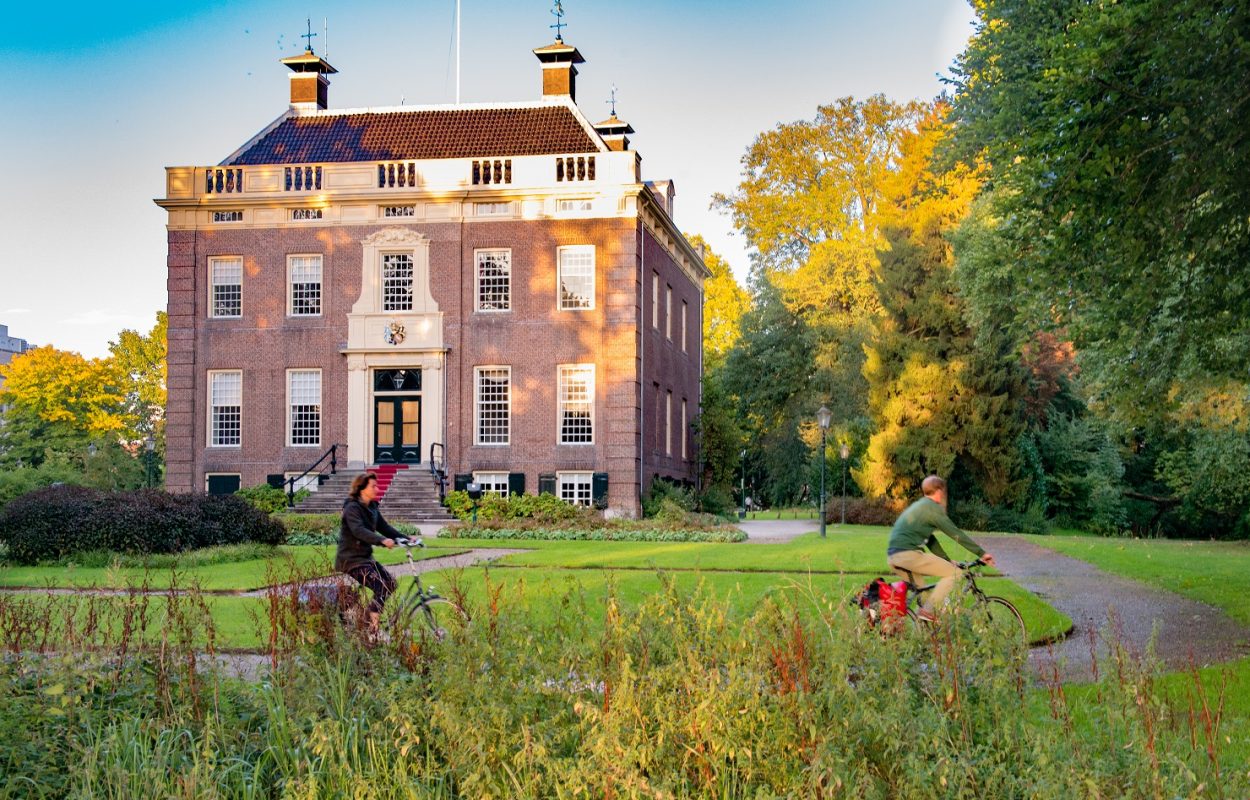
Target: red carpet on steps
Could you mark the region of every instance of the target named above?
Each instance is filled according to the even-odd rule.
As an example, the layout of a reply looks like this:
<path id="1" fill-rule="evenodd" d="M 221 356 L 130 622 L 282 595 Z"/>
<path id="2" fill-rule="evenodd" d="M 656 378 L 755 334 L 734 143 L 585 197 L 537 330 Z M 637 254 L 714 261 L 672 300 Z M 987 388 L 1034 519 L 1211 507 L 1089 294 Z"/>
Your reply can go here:
<path id="1" fill-rule="evenodd" d="M 398 471 L 408 469 L 408 465 L 382 465 L 375 467 L 370 467 L 366 471 L 377 475 L 378 494 L 377 497 L 380 500 L 385 494 Z"/>

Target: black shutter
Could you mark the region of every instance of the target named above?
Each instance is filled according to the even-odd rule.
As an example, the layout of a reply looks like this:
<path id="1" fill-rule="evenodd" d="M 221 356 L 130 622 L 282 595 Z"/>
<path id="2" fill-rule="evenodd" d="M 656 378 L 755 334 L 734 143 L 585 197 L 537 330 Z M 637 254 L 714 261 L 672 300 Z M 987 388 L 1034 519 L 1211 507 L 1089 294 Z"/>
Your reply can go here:
<path id="1" fill-rule="evenodd" d="M 466 491 L 469 483 L 472 482 L 472 474 L 456 474 L 454 477 L 454 491 Z"/>
<path id="2" fill-rule="evenodd" d="M 280 489 L 285 489 L 286 483 L 286 479 L 284 474 L 269 474 L 266 478 L 267 483 L 270 487 Z"/>
<path id="3" fill-rule="evenodd" d="M 593 473 L 592 484 L 592 498 L 593 502 L 596 507 L 604 507 L 600 504 L 606 503 L 609 482 L 608 477 L 608 473 L 604 472 Z"/>
<path id="4" fill-rule="evenodd" d="M 225 474 L 227 475 L 209 475 L 207 481 L 207 489 L 209 494 L 216 495 L 223 495 L 232 494 L 238 491 L 241 485 L 241 477 L 237 475 Z"/>
<path id="5" fill-rule="evenodd" d="M 510 496 L 517 495 L 521 495 L 525 493 L 525 474 L 520 472 L 513 472 L 508 474 L 508 492 Z"/>
<path id="6" fill-rule="evenodd" d="M 540 474 L 538 478 L 538 488 L 539 494 L 547 494 L 556 495 L 556 476 L 553 474 Z"/>

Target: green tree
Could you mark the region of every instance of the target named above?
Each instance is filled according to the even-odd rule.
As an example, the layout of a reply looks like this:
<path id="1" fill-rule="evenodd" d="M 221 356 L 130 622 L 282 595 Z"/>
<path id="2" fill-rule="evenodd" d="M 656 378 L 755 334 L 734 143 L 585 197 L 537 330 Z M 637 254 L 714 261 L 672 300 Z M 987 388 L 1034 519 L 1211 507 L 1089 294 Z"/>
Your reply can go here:
<path id="1" fill-rule="evenodd" d="M 954 120 L 956 127 L 954 158 L 985 157 L 992 167 L 977 234 L 961 254 L 975 313 L 1009 323 L 1021 338 L 1041 329 L 1063 326 L 1075 343 L 1091 393 L 1128 421 L 1141 424 L 1175 407 L 1176 389 L 1231 378 L 1244 381 L 1250 366 L 1250 187 L 1244 176 L 1250 169 L 1250 104 L 1245 87 L 1250 68 L 1250 12 L 1244 4 L 1170 0 L 1132 0 L 1110 3 L 975 0 L 981 23 L 955 70 Z"/>
<path id="2" fill-rule="evenodd" d="M 704 281 L 703 326 L 704 356 L 708 362 L 721 362 L 739 338 L 741 317 L 750 308 L 750 296 L 735 278 L 728 262 L 712 251 L 700 235 L 691 235 L 688 240 L 696 249 L 701 251 L 705 265 L 712 275 Z"/>
<path id="3" fill-rule="evenodd" d="M 959 486 L 970 485 L 992 505 L 1018 500 L 1023 487 L 1018 472 L 1018 440 L 1022 430 L 1013 396 L 1018 377 L 1012 368 L 1012 353 L 1006 341 L 977 344 L 965 318 L 952 273 L 953 257 L 948 235 L 965 216 L 979 185 L 978 170 L 961 164 L 940 172 L 932 169 L 933 152 L 946 133 L 939 105 L 904 139 L 890 205 L 879 212 L 888 225 L 874 281 L 882 313 L 876 318 L 864 368 L 875 431 L 855 477 L 866 494 L 900 502 L 914 495 L 921 479 L 928 473 L 942 474 Z"/>
<path id="4" fill-rule="evenodd" d="M 133 442 L 139 442 L 149 434 L 163 442 L 164 410 L 166 404 L 167 352 L 167 314 L 162 310 L 158 315 L 154 326 L 146 335 L 127 328 L 121 331 L 116 341 L 110 343 L 111 362 L 120 377 L 124 397 L 121 413 L 124 424 L 123 437 Z"/>

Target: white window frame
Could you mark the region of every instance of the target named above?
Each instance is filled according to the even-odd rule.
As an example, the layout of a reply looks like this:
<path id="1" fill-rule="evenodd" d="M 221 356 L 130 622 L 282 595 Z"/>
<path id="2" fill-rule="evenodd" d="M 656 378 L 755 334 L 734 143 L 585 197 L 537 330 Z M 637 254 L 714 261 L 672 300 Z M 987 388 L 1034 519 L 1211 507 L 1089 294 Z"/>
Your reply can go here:
<path id="1" fill-rule="evenodd" d="M 239 223 L 243 222 L 243 210 L 213 210 L 211 220 L 213 224 L 224 224 Z"/>
<path id="2" fill-rule="evenodd" d="M 474 367 L 474 441 L 476 446 L 499 447 L 511 445 L 511 366 L 505 365 L 484 365 Z M 482 394 L 484 374 L 488 372 L 501 372 L 506 375 L 507 383 L 505 395 L 502 401 L 504 418 L 504 425 L 502 434 L 491 434 L 502 436 L 502 441 L 483 441 L 483 398 Z"/>
<path id="3" fill-rule="evenodd" d="M 570 245 L 558 247 L 556 257 L 556 299 L 557 309 L 563 311 L 593 311 L 596 306 L 596 276 L 597 270 L 595 245 Z M 564 261 L 566 254 L 573 255 L 589 255 L 589 280 L 590 290 L 587 304 L 566 305 L 562 290 L 563 279 L 566 267 Z"/>
<path id="4" fill-rule="evenodd" d="M 683 299 L 681 307 L 681 324 L 680 328 L 681 344 L 682 353 L 688 352 L 687 338 L 688 322 L 688 302 Z"/>
<path id="5" fill-rule="evenodd" d="M 379 275 L 379 309 L 384 313 L 410 313 L 415 309 L 416 275 L 417 267 L 415 254 L 411 251 L 404 252 L 384 252 L 380 254 L 378 263 Z M 388 262 L 390 258 L 407 259 L 409 268 L 407 299 L 407 307 L 401 307 L 403 303 L 389 304 L 387 293 L 387 274 Z"/>
<path id="6" fill-rule="evenodd" d="M 480 248 L 474 250 L 473 258 L 475 279 L 475 310 L 482 313 L 506 313 L 512 310 L 511 300 L 512 276 L 512 250 L 508 248 Z M 483 307 L 483 279 L 482 270 L 484 257 L 497 257 L 501 254 L 506 254 L 506 288 L 502 307 Z"/>
<path id="7" fill-rule="evenodd" d="M 243 489 L 242 480 L 242 474 L 237 472 L 206 472 L 204 475 L 204 491 L 207 492 L 209 487 L 210 478 L 215 477 L 239 477 L 240 489 Z"/>
<path id="8" fill-rule="evenodd" d="M 653 271 L 652 276 L 652 284 L 651 303 L 652 307 L 651 324 L 652 328 L 658 330 L 659 326 L 659 277 L 658 272 Z"/>
<path id="9" fill-rule="evenodd" d="M 300 254 L 287 254 L 287 317 L 318 317 L 322 315 L 324 308 L 324 258 L 322 254 L 314 253 L 304 253 Z M 296 261 L 302 259 L 315 259 L 316 263 L 317 279 L 316 301 L 317 309 L 316 313 L 296 313 L 295 306 L 295 286 L 294 275 L 296 268 Z M 312 266 L 311 262 L 302 266 Z M 305 281 L 305 285 L 312 282 Z"/>
<path id="10" fill-rule="evenodd" d="M 592 362 L 591 363 L 561 364 L 557 366 L 557 442 L 561 445 L 578 446 L 593 445 L 595 440 L 595 366 Z M 565 413 L 569 406 L 585 406 L 589 413 L 589 438 L 583 441 L 575 438 L 581 434 L 575 434 L 573 440 L 566 440 Z M 574 399 L 569 396 L 572 388 L 571 379 L 584 375 L 585 385 L 585 399 Z"/>
<path id="11" fill-rule="evenodd" d="M 681 404 L 681 426 L 680 430 L 681 452 L 681 457 L 683 461 L 688 460 L 688 447 L 687 449 L 688 435 L 687 399 L 682 397 Z"/>
<path id="12" fill-rule="evenodd" d="M 289 220 L 294 222 L 319 221 L 324 219 L 324 209 L 319 207 L 306 208 L 292 208 L 290 211 Z"/>
<path id="13" fill-rule="evenodd" d="M 506 499 L 509 495 L 509 472 L 487 471 L 478 472 L 472 472 L 473 481 L 479 485 L 484 493 L 493 493 Z"/>
<path id="14" fill-rule="evenodd" d="M 672 305 L 673 295 L 672 286 L 666 284 L 665 323 L 665 334 L 667 339 L 672 342 Z"/>
<path id="15" fill-rule="evenodd" d="M 324 418 L 323 407 L 323 391 L 322 370 L 318 368 L 295 368 L 286 370 L 286 443 L 288 447 L 309 447 L 320 448 L 322 439 L 322 430 Z M 316 441 L 295 442 L 295 410 L 293 386 L 294 380 L 297 375 L 313 375 L 317 376 L 316 429 Z M 313 405 L 305 402 L 300 405 Z"/>
<path id="16" fill-rule="evenodd" d="M 301 472 L 288 472 L 284 473 L 284 480 L 297 479 L 293 487 L 293 491 L 297 492 L 304 489 L 314 492 L 318 491 L 320 484 L 319 473 L 314 473 L 305 474 Z"/>
<path id="17" fill-rule="evenodd" d="M 242 447 L 243 391 L 243 375 L 242 370 L 209 370 L 206 374 L 207 409 L 206 424 L 206 448 L 237 449 Z M 238 376 L 238 442 L 221 444 L 215 442 L 214 410 L 219 407 L 228 408 L 230 404 L 223 403 L 219 406 L 214 401 L 214 391 L 216 387 L 217 376 L 233 375 Z"/>
<path id="18" fill-rule="evenodd" d="M 671 457 L 672 455 L 672 390 L 667 390 L 665 398 L 665 455 Z"/>
<path id="19" fill-rule="evenodd" d="M 242 317 L 242 289 L 244 260 L 242 256 L 217 256 L 208 258 L 208 317 L 219 319 L 237 319 Z M 238 313 L 232 314 L 217 314 L 216 290 L 217 286 L 238 286 Z M 218 283 L 217 272 L 220 267 L 237 265 L 239 277 L 237 284 L 229 283 Z"/>
<path id="20" fill-rule="evenodd" d="M 513 215 L 513 203 L 506 201 L 486 201 L 484 202 L 475 202 L 473 205 L 474 217 L 504 217 Z"/>
<path id="21" fill-rule="evenodd" d="M 593 506 L 593 471 L 556 471 L 556 494 L 560 499 L 573 504 L 588 507 Z M 569 490 L 567 494 L 574 499 L 566 496 L 566 486 Z M 584 488 L 584 498 L 581 496 Z"/>
<path id="22" fill-rule="evenodd" d="M 416 214 L 416 205 L 383 205 L 379 207 L 379 217 L 386 219 L 415 218 Z"/>
<path id="23" fill-rule="evenodd" d="M 573 215 L 589 213 L 593 211 L 593 199 L 589 197 L 578 197 L 574 198 L 558 198 L 556 201 L 556 213 Z"/>

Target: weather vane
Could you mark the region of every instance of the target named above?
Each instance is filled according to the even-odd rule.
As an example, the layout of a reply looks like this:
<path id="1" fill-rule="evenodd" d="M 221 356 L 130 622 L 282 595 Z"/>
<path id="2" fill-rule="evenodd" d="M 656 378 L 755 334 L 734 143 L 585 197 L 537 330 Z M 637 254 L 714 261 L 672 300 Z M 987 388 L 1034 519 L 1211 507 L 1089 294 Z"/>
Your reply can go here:
<path id="1" fill-rule="evenodd" d="M 562 35 L 562 28 L 567 25 L 563 22 L 564 12 L 562 6 L 562 0 L 554 0 L 554 5 L 551 13 L 557 18 L 557 22 L 549 27 L 556 29 L 556 42 L 563 42 Z"/>
<path id="2" fill-rule="evenodd" d="M 604 101 L 610 105 L 612 119 L 616 117 L 616 98 L 617 88 L 615 84 L 611 85 L 610 100 Z"/>
<path id="3" fill-rule="evenodd" d="M 308 53 L 313 53 L 313 48 L 311 39 L 318 35 L 311 31 L 311 21 L 310 17 L 307 21 L 307 33 L 300 36 L 299 38 L 303 38 L 307 39 L 306 48 Z"/>

